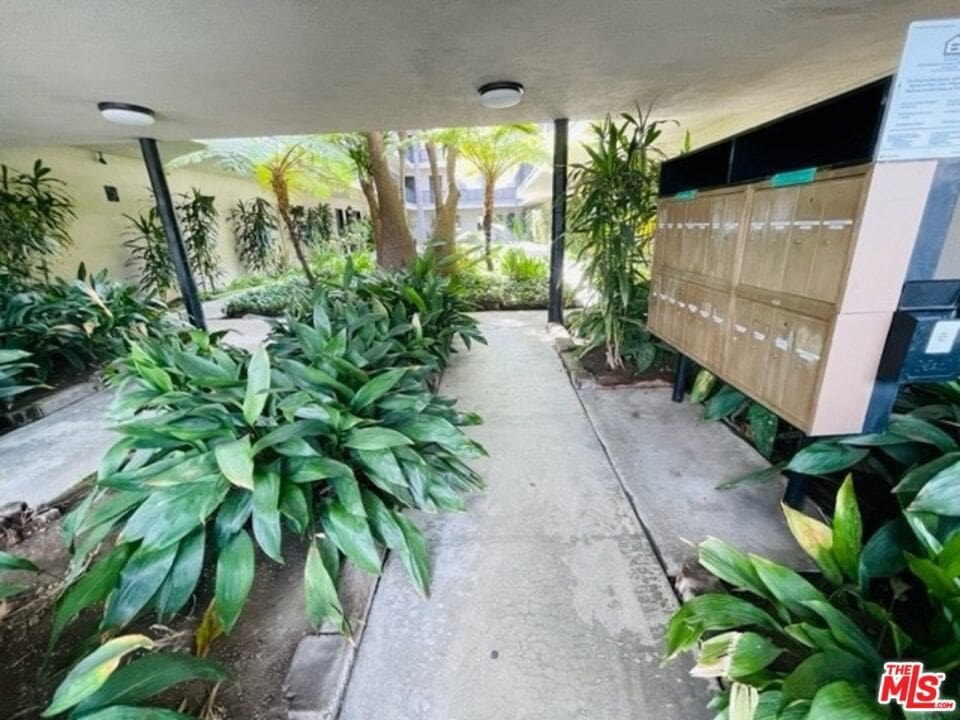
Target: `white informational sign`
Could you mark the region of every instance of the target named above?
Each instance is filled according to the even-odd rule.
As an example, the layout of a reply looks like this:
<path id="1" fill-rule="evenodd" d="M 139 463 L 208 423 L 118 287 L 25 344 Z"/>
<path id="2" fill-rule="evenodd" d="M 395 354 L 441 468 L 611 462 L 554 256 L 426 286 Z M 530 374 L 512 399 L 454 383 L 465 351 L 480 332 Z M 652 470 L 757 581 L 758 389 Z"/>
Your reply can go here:
<path id="1" fill-rule="evenodd" d="M 915 160 L 960 157 L 960 18 L 914 22 L 910 24 L 903 53 L 887 108 L 877 155 L 877 161 Z"/>
<path id="2" fill-rule="evenodd" d="M 947 354 L 951 352 L 960 331 L 960 320 L 943 320 L 935 323 L 934 327 L 925 349 L 925 354 Z"/>

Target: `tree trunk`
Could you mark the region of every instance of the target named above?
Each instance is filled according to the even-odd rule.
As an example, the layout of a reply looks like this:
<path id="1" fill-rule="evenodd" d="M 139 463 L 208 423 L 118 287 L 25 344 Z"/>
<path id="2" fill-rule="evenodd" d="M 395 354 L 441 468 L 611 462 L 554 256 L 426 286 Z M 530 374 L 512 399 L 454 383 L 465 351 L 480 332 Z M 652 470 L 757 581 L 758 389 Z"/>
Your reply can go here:
<path id="1" fill-rule="evenodd" d="M 280 175 L 273 175 L 272 184 L 277 201 L 277 210 L 286 227 L 290 240 L 301 266 L 308 284 L 312 287 L 316 286 L 316 280 L 311 270 L 301 242 L 300 229 L 290 213 L 289 189 L 285 178 Z"/>
<path id="2" fill-rule="evenodd" d="M 382 233 L 381 231 L 380 210 L 376 190 L 370 178 L 366 177 L 359 180 L 361 188 L 367 200 L 370 216 L 373 242 L 376 249 L 380 246 Z"/>
<path id="3" fill-rule="evenodd" d="M 448 273 L 454 270 L 453 260 L 456 252 L 456 218 L 460 193 L 456 184 L 456 165 L 459 151 L 454 147 L 446 147 L 446 156 L 447 190 L 446 196 L 441 203 L 436 203 L 435 244 L 438 264 L 442 272 Z"/>
<path id="4" fill-rule="evenodd" d="M 376 247 L 378 265 L 385 268 L 398 268 L 410 265 L 416 256 L 416 247 L 407 225 L 404 205 L 400 201 L 400 194 L 391 174 L 386 159 L 383 132 L 366 132 L 369 151 L 372 178 L 376 189 L 380 219 L 380 237 Z"/>
<path id="5" fill-rule="evenodd" d="M 495 181 L 490 181 L 490 179 L 486 179 L 484 185 L 484 213 L 482 222 L 484 234 L 485 260 L 488 271 L 493 271 L 493 266 L 491 252 L 491 244 L 494 206 L 494 197 Z"/>
<path id="6" fill-rule="evenodd" d="M 397 131 L 399 143 L 398 152 L 398 166 L 400 202 L 405 206 L 406 200 L 405 192 L 406 188 L 406 165 L 405 150 L 403 146 L 407 135 L 406 131 Z"/>

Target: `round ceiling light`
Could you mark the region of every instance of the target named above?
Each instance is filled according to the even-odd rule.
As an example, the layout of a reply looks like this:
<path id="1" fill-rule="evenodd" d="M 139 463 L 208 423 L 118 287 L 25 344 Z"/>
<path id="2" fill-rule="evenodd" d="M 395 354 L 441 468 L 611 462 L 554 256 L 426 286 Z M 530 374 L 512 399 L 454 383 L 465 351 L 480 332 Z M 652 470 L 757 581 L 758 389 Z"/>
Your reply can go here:
<path id="1" fill-rule="evenodd" d="M 154 124 L 155 116 L 153 110 L 142 106 L 119 102 L 100 102 L 97 106 L 102 116 L 108 121 L 127 126 L 148 126 Z"/>
<path id="2" fill-rule="evenodd" d="M 521 102 L 524 92 L 524 87 L 520 83 L 508 81 L 486 83 L 478 89 L 482 106 L 493 109 L 503 109 L 516 106 Z"/>

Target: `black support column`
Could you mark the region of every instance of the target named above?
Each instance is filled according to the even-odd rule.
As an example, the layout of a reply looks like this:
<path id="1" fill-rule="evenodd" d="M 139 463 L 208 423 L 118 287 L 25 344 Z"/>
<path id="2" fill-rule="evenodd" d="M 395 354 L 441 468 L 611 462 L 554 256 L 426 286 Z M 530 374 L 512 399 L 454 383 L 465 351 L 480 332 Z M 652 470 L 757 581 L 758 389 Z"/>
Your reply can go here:
<path id="1" fill-rule="evenodd" d="M 196 284 L 190 269 L 175 213 L 174 207 L 166 180 L 156 141 L 151 138 L 140 138 L 139 142 L 154 195 L 158 212 L 167 240 L 169 252 L 173 263 L 183 301 L 192 324 L 198 328 L 206 330 L 202 306 L 197 290 Z"/>
<path id="2" fill-rule="evenodd" d="M 563 268 L 565 248 L 567 183 L 568 141 L 568 119 L 563 118 L 554 120 L 554 140 L 551 241 L 548 316 L 548 322 L 563 323 Z"/>

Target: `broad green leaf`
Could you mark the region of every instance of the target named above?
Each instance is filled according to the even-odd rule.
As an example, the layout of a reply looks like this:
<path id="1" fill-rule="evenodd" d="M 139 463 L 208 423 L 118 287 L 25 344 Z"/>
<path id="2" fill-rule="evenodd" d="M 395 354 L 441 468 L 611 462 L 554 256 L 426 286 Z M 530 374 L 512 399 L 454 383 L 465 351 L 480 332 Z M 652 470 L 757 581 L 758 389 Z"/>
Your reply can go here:
<path id="1" fill-rule="evenodd" d="M 40 714 L 44 717 L 51 717 L 66 711 L 94 693 L 105 683 L 126 655 L 136 650 L 153 648 L 154 642 L 147 637 L 142 635 L 126 635 L 109 640 L 74 666 L 59 685 L 49 706 Z"/>
<path id="2" fill-rule="evenodd" d="M 731 386 L 727 385 L 722 388 L 719 392 L 707 401 L 704 412 L 704 418 L 710 420 L 715 420 L 733 415 L 740 411 L 749 401 L 745 395 Z"/>
<path id="3" fill-rule="evenodd" d="M 787 465 L 786 461 L 770 466 L 764 467 L 758 470 L 732 479 L 717 485 L 717 490 L 727 490 L 755 485 L 764 484 L 778 478 Z"/>
<path id="4" fill-rule="evenodd" d="M 811 584 L 797 573 L 786 567 L 761 557 L 750 554 L 750 561 L 764 585 L 773 597 L 775 602 L 795 616 L 806 618 L 812 617 L 807 601 L 826 601 L 824 595 Z"/>
<path id="5" fill-rule="evenodd" d="M 347 447 L 359 450 L 383 450 L 395 447 L 413 444 L 413 440 L 397 431 L 382 427 L 369 427 L 365 428 L 358 428 L 350 431 L 344 444 Z"/>
<path id="6" fill-rule="evenodd" d="M 376 376 L 363 385 L 356 393 L 350 403 L 352 409 L 358 412 L 387 393 L 400 381 L 407 372 L 406 368 L 395 368 L 386 371 Z"/>
<path id="7" fill-rule="evenodd" d="M 296 457 L 285 459 L 284 464 L 286 471 L 284 476 L 296 483 L 304 483 L 336 477 L 354 478 L 353 470 L 349 465 L 329 458 L 317 457 Z"/>
<path id="8" fill-rule="evenodd" d="M 693 382 L 693 387 L 690 391 L 690 402 L 699 403 L 704 401 L 710 393 L 717 381 L 717 376 L 708 370 L 701 370 L 697 375 Z"/>
<path id="9" fill-rule="evenodd" d="M 177 542 L 206 521 L 223 500 L 231 486 L 217 475 L 212 482 L 195 482 L 153 492 L 128 519 L 121 533 L 121 538 L 125 541 L 142 540 L 145 546 L 161 548 Z"/>
<path id="10" fill-rule="evenodd" d="M 360 486 L 352 473 L 348 475 L 344 474 L 334 474 L 329 477 L 329 482 L 333 487 L 337 497 L 340 502 L 349 513 L 361 517 L 366 516 L 366 510 L 361 495 Z"/>
<path id="11" fill-rule="evenodd" d="M 476 457 L 483 454 L 473 442 L 457 427 L 445 419 L 434 415 L 420 414 L 396 427 L 399 432 L 415 441 L 422 443 L 435 443 L 457 454 L 461 457 Z"/>
<path id="12" fill-rule="evenodd" d="M 77 717 L 76 720 L 195 720 L 195 718 L 172 710 L 162 708 L 116 705 L 89 712 Z"/>
<path id="13" fill-rule="evenodd" d="M 778 429 L 778 417 L 772 412 L 754 401 L 748 409 L 746 417 L 750 430 L 750 436 L 755 446 L 762 455 L 769 457 L 773 451 Z"/>
<path id="14" fill-rule="evenodd" d="M 246 601 L 254 579 L 255 554 L 253 544 L 247 532 L 240 530 L 218 555 L 215 585 L 216 613 L 218 619 L 225 633 L 231 631 Z"/>
<path id="15" fill-rule="evenodd" d="M 862 631 L 857 624 L 825 599 L 804 601 L 804 605 L 812 610 L 826 622 L 832 635 L 841 647 L 863 658 L 878 669 L 882 666 L 882 661 L 873 644 Z"/>
<path id="16" fill-rule="evenodd" d="M 33 572 L 40 572 L 40 569 L 32 562 L 28 559 L 13 555 L 4 551 L 0 551 L 0 570 L 23 570 Z"/>
<path id="17" fill-rule="evenodd" d="M 867 456 L 870 451 L 866 448 L 855 447 L 827 441 L 820 441 L 812 444 L 798 452 L 787 464 L 786 469 L 809 475 L 822 475 L 850 468 L 855 465 Z"/>
<path id="18" fill-rule="evenodd" d="M 833 534 L 830 527 L 783 503 L 782 510 L 785 516 L 791 533 L 804 552 L 814 560 L 828 581 L 835 585 L 839 585 L 843 582 L 841 572 L 833 553 Z"/>
<path id="19" fill-rule="evenodd" d="M 235 441 L 217 445 L 214 449 L 214 453 L 217 464 L 224 477 L 232 484 L 248 490 L 254 490 L 253 475 L 254 466 L 249 436 L 245 436 Z"/>
<path id="20" fill-rule="evenodd" d="M 327 570 L 316 542 L 311 542 L 304 568 L 304 588 L 306 609 L 308 618 L 315 629 L 319 629 L 325 619 L 330 618 L 333 623 L 343 631 L 346 627 L 346 621 L 336 588 L 336 582 Z"/>
<path id="21" fill-rule="evenodd" d="M 104 523 L 114 523 L 132 508 L 140 503 L 148 496 L 148 492 L 122 491 L 116 491 L 104 495 L 101 501 L 91 508 L 77 525 L 75 534 L 80 535 L 99 526 Z"/>
<path id="22" fill-rule="evenodd" d="M 908 510 L 914 513 L 926 512 L 943 516 L 960 516 L 960 464 L 954 464 L 940 472 L 924 485 L 910 504 Z"/>
<path id="23" fill-rule="evenodd" d="M 272 559 L 279 563 L 283 563 L 281 552 L 281 528 L 279 507 L 280 485 L 280 475 L 277 467 L 276 463 L 256 474 L 253 495 L 253 529 L 255 538 L 263 551 Z"/>
<path id="24" fill-rule="evenodd" d="M 908 524 L 900 517 L 880 527 L 866 543 L 859 557 L 859 571 L 862 584 L 870 579 L 892 577 L 906 569 L 907 565 L 904 552 L 909 551 L 914 552 L 917 548 L 917 542 Z"/>
<path id="25" fill-rule="evenodd" d="M 380 555 L 366 519 L 350 514 L 339 501 L 328 501 L 321 506 L 320 518 L 324 531 L 342 552 L 360 569 L 375 575 L 380 574 Z"/>
<path id="26" fill-rule="evenodd" d="M 230 490 L 226 498 L 219 508 L 214 525 L 214 537 L 217 548 L 223 548 L 244 526 L 252 513 L 253 499 L 252 492 L 235 488 Z"/>
<path id="27" fill-rule="evenodd" d="M 806 720 L 884 720 L 888 717 L 888 713 L 875 703 L 874 699 L 848 682 L 842 680 L 830 684 L 820 689 L 814 698 Z"/>
<path id="28" fill-rule="evenodd" d="M 767 637 L 751 632 L 726 632 L 709 638 L 702 643 L 697 665 L 691 670 L 691 675 L 698 677 L 716 677 L 730 679 L 745 679 L 770 665 L 782 654 L 782 650 L 774 645 Z"/>
<path id="29" fill-rule="evenodd" d="M 305 533 L 311 522 L 311 512 L 305 488 L 289 480 L 284 478 L 281 483 L 279 510 L 282 516 L 286 518 L 289 526 L 298 534 Z"/>
<path id="30" fill-rule="evenodd" d="M 72 585 L 67 588 L 57 600 L 55 614 L 49 644 L 50 649 L 54 646 L 66 625 L 88 607 L 105 600 L 115 585 L 130 555 L 131 549 L 130 544 L 120 544 L 107 555 L 98 561 Z"/>
<path id="31" fill-rule="evenodd" d="M 149 547 L 142 545 L 132 554 L 121 573 L 119 583 L 107 600 L 101 627 L 105 629 L 121 628 L 135 618 L 154 596 L 169 572 L 177 555 L 178 545 L 174 544 L 163 548 Z"/>
<path id="32" fill-rule="evenodd" d="M 903 475 L 899 482 L 892 490 L 896 493 L 908 493 L 917 492 L 923 488 L 926 483 L 943 472 L 950 470 L 950 475 L 960 479 L 960 452 L 951 452 L 911 469 Z"/>
<path id="33" fill-rule="evenodd" d="M 728 584 L 736 588 L 747 590 L 761 597 L 770 598 L 770 593 L 761 580 L 749 558 L 734 547 L 716 538 L 711 537 L 699 543 L 699 562 L 703 567 Z"/>
<path id="34" fill-rule="evenodd" d="M 840 487 L 836 496 L 832 533 L 833 556 L 837 564 L 847 578 L 854 582 L 858 581 L 863 528 L 851 474 L 848 475 Z"/>
<path id="35" fill-rule="evenodd" d="M 157 615 L 161 622 L 180 611 L 193 593 L 199 580 L 203 565 L 205 545 L 205 533 L 203 528 L 198 528 L 179 543 L 177 554 L 171 569 L 157 593 L 155 604 Z"/>
<path id="36" fill-rule="evenodd" d="M 936 447 L 942 452 L 949 452 L 958 450 L 957 444 L 952 437 L 932 423 L 909 415 L 893 414 L 888 425 L 888 432 L 896 434 L 914 441 L 932 445 Z"/>
<path id="37" fill-rule="evenodd" d="M 409 577 L 420 594 L 425 598 L 429 597 L 431 577 L 428 554 L 425 538 L 419 528 L 410 520 L 400 512 L 392 511 L 395 522 L 400 526 L 405 540 L 406 548 L 400 555 Z"/>
<path id="38" fill-rule="evenodd" d="M 214 662 L 186 654 L 185 653 L 151 653 L 136 659 L 115 671 L 105 683 L 94 693 L 77 705 L 75 712 L 86 713 L 108 706 L 140 703 L 174 686 L 188 681 L 199 680 L 214 683 L 228 679 L 226 671 Z"/>
<path id="39" fill-rule="evenodd" d="M 780 627 L 776 620 L 760 607 L 739 597 L 723 593 L 708 593 L 689 599 L 683 606 L 669 621 L 666 635 L 668 660 L 692 648 L 704 632 L 723 631 L 742 628 L 755 627 L 776 633 L 780 633 Z"/>
<path id="40" fill-rule="evenodd" d="M 266 403 L 270 386 L 270 360 L 265 347 L 259 347 L 252 355 L 247 368 L 247 381 L 245 395 L 243 403 L 243 416 L 248 425 L 253 425 L 260 416 Z"/>
<path id="41" fill-rule="evenodd" d="M 813 654 L 803 660 L 784 678 L 783 689 L 783 698 L 788 701 L 799 699 L 813 699 L 819 689 L 832 682 L 839 680 L 848 680 L 856 682 L 875 682 L 871 669 L 863 659 L 839 648 L 831 648 Z"/>
<path id="42" fill-rule="evenodd" d="M 28 589 L 28 586 L 21 584 L 0 583 L 0 600 L 13 596 Z"/>
<path id="43" fill-rule="evenodd" d="M 429 593 L 430 573 L 425 540 L 417 527 L 400 513 L 395 512 L 388 508 L 378 496 L 371 492 L 364 491 L 363 498 L 371 528 L 378 540 L 399 555 L 414 585 L 425 599 Z"/>
<path id="44" fill-rule="evenodd" d="M 192 384 L 208 387 L 229 387 L 239 382 L 230 369 L 215 362 L 202 357 L 194 352 L 186 352 L 176 350 L 172 353 L 176 364 Z"/>

